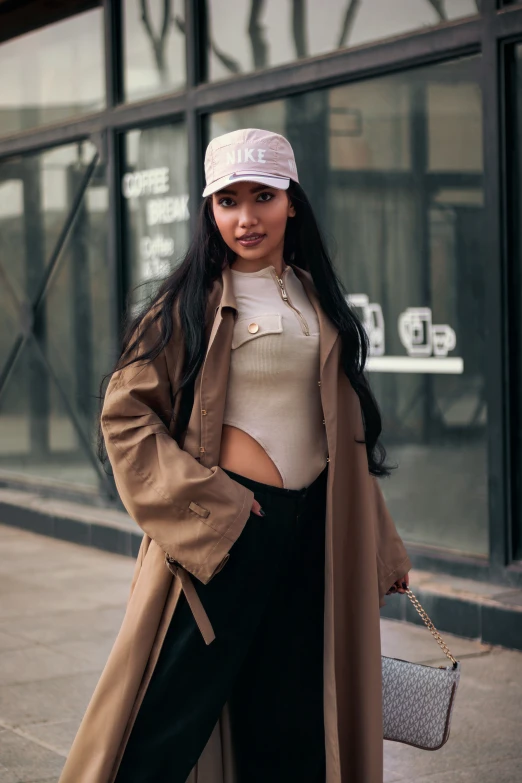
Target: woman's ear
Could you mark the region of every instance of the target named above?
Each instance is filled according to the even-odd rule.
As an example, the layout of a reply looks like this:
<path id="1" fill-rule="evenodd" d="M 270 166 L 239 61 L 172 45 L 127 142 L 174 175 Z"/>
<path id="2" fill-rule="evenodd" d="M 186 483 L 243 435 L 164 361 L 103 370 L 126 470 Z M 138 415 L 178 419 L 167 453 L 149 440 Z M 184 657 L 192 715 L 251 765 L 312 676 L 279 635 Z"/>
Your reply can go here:
<path id="1" fill-rule="evenodd" d="M 288 198 L 288 217 L 295 217 L 296 213 L 295 207 L 294 206 L 290 198 Z"/>

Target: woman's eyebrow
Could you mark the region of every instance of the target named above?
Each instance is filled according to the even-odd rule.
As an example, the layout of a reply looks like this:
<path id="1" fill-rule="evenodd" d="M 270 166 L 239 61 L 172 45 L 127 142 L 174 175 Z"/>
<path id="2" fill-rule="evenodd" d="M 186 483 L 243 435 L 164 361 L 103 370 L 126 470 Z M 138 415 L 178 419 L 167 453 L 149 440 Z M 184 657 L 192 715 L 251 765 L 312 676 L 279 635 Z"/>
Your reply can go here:
<path id="1" fill-rule="evenodd" d="M 272 190 L 271 186 L 266 185 L 262 184 L 259 184 L 251 188 L 250 192 L 253 193 L 266 190 Z"/>
<path id="2" fill-rule="evenodd" d="M 262 184 L 258 184 L 251 188 L 249 192 L 253 194 L 262 191 L 274 189 L 270 186 Z M 238 191 L 228 188 L 223 188 L 216 192 L 216 195 L 229 195 L 236 196 Z"/>

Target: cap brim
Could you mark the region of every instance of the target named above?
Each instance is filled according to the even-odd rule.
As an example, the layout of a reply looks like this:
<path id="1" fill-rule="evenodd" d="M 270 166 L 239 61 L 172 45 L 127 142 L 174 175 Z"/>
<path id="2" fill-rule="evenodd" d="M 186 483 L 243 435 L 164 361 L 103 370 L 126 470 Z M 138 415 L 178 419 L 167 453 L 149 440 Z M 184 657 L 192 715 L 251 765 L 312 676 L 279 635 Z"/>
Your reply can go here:
<path id="1" fill-rule="evenodd" d="M 290 178 L 266 175 L 262 173 L 245 172 L 240 174 L 227 175 L 208 185 L 203 191 L 202 196 L 205 197 L 214 193 L 221 189 L 239 182 L 248 181 L 257 183 L 284 190 L 288 189 L 290 184 Z"/>

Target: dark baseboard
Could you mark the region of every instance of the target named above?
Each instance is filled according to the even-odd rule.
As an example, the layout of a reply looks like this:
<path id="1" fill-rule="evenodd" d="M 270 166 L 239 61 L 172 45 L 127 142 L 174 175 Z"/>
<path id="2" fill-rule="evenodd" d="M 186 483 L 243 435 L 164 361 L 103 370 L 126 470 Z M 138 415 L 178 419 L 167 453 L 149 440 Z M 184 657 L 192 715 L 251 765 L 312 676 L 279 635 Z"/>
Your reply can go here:
<path id="1" fill-rule="evenodd" d="M 92 547 L 117 554 L 136 557 L 144 534 L 139 529 L 133 530 L 118 526 L 87 519 L 76 519 L 24 506 L 11 504 L 0 500 L 0 523 L 48 536 L 78 544 Z"/>

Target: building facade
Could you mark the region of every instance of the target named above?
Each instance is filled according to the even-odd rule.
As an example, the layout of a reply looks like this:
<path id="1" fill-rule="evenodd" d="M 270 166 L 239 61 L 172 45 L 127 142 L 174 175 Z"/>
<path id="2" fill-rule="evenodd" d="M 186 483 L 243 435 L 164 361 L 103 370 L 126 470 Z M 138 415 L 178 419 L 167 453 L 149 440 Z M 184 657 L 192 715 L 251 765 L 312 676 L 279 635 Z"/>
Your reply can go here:
<path id="1" fill-rule="evenodd" d="M 31 2 L 2 1 L 0 9 L 0 485 L 110 507 L 118 503 L 113 483 L 96 458 L 95 432 L 100 381 L 117 359 L 121 318 L 126 306 L 135 307 L 177 262 L 186 247 L 203 186 L 203 152 L 210 137 L 241 127 L 262 127 L 285 134 L 294 146 L 300 179 L 315 208 L 351 302 L 364 320 L 372 344 L 368 372 L 383 414 L 383 441 L 396 470 L 382 488 L 416 567 L 522 587 L 521 447 L 521 256 L 519 239 L 522 4 L 481 0 L 133 0 Z"/>

